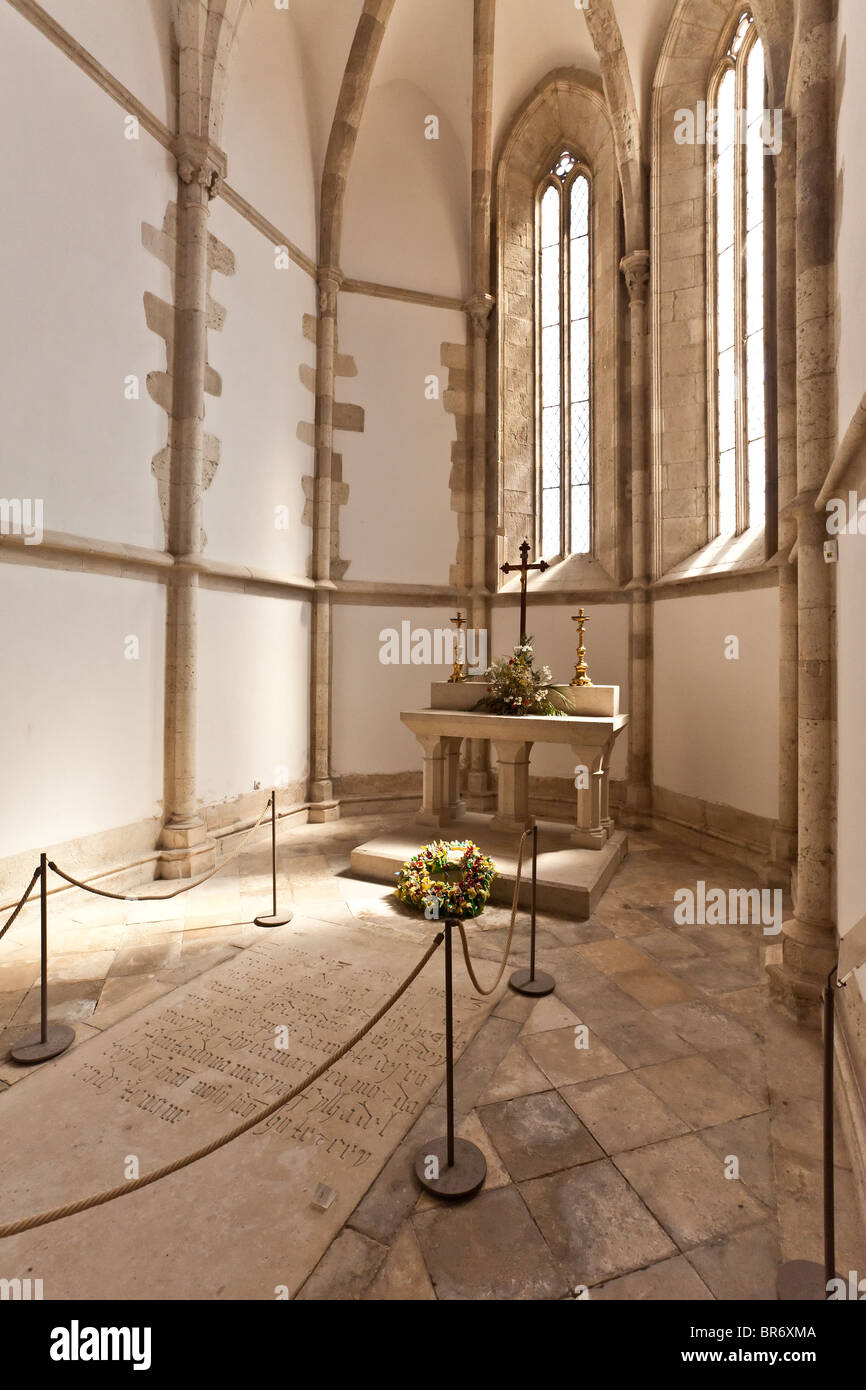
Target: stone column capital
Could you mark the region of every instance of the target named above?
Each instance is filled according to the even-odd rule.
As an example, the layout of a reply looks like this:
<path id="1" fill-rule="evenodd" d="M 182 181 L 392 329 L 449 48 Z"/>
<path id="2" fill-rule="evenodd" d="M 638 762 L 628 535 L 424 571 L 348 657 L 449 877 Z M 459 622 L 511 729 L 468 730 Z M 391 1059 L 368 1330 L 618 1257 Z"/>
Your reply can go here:
<path id="1" fill-rule="evenodd" d="M 648 250 L 638 250 L 623 257 L 620 263 L 620 268 L 625 278 L 630 304 L 642 304 L 646 302 L 650 273 L 650 254 Z"/>
<path id="2" fill-rule="evenodd" d="M 488 332 L 490 316 L 495 305 L 495 299 L 492 295 L 482 292 L 473 295 L 464 303 L 463 307 L 470 319 L 474 330 L 477 334 L 485 336 Z"/>
<path id="3" fill-rule="evenodd" d="M 227 173 L 227 157 L 224 151 L 204 138 L 182 133 L 175 140 L 173 150 L 176 159 L 179 179 L 186 185 L 199 184 L 206 192 L 208 199 L 215 198 Z"/>
<path id="4" fill-rule="evenodd" d="M 343 272 L 337 266 L 325 265 L 318 268 L 317 277 L 319 308 L 320 315 L 336 316 L 337 296 L 344 282 Z"/>

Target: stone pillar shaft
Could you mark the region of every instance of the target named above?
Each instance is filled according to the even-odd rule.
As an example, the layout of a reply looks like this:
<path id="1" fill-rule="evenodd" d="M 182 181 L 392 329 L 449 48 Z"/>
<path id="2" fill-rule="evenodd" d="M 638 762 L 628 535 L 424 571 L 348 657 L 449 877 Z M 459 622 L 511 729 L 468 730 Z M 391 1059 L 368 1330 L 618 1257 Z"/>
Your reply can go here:
<path id="1" fill-rule="evenodd" d="M 836 955 L 833 897 L 832 799 L 833 795 L 832 618 L 831 572 L 823 558 L 824 524 L 813 505 L 830 467 L 835 449 L 834 201 L 835 197 L 834 125 L 835 0 L 801 0 L 799 30 L 800 57 L 797 96 L 796 206 L 797 402 L 797 496 L 792 506 L 797 515 L 798 675 L 798 854 L 794 919 L 782 925 L 781 962 L 775 961 L 770 971 L 773 996 L 790 1013 L 801 1019 L 817 1018 L 822 986 Z"/>
<path id="2" fill-rule="evenodd" d="M 629 653 L 629 764 L 626 815 L 630 824 L 639 825 L 651 808 L 651 703 L 652 691 L 651 638 L 652 612 L 648 597 L 650 507 L 647 460 L 648 456 L 646 426 L 647 358 L 646 307 L 649 279 L 650 256 L 648 251 L 639 250 L 625 257 L 621 264 L 629 295 L 630 339 L 632 565 Z"/>
<path id="3" fill-rule="evenodd" d="M 225 156 L 216 147 L 196 136 L 180 136 L 175 147 L 178 164 L 178 196 L 172 415 L 170 431 L 169 550 L 176 560 L 167 594 L 165 812 L 159 869 L 161 877 L 188 877 L 213 862 L 215 853 L 198 807 L 196 782 L 198 583 L 197 566 L 201 556 L 206 354 L 207 348 L 208 236 L 209 203 L 225 173 Z"/>

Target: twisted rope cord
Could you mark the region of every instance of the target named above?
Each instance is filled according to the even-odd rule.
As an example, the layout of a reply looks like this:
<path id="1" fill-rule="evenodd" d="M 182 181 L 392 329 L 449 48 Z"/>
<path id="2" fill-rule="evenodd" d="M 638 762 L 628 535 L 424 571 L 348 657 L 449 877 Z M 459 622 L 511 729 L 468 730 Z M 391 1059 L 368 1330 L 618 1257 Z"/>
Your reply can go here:
<path id="1" fill-rule="evenodd" d="M 288 1092 L 260 1112 L 206 1145 L 147 1174 L 118 1186 L 33 1216 L 0 1225 L 0 1240 L 50 1223 L 101 1205 L 145 1187 L 204 1158 L 263 1122 L 295 1098 L 328 1070 L 356 1045 L 381 1019 L 406 991 L 424 968 L 444 938 L 444 933 L 439 933 L 411 972 L 366 1024 L 362 1027 L 328 1059 Z"/>
<path id="2" fill-rule="evenodd" d="M 472 965 L 463 920 L 455 919 L 459 928 L 465 965 L 471 981 L 477 992 L 484 996 L 488 996 L 494 992 L 500 981 L 508 963 L 515 923 L 522 868 L 524 847 L 529 831 L 524 830 L 520 844 L 516 878 L 509 929 L 503 958 L 493 984 L 487 990 L 480 985 Z"/>
<path id="3" fill-rule="evenodd" d="M 12 925 L 23 908 L 35 884 L 39 878 L 41 873 L 41 866 L 37 866 L 28 886 L 23 896 L 2 928 L 0 928 L 0 940 Z"/>
<path id="4" fill-rule="evenodd" d="M 258 819 L 231 854 L 200 878 L 171 892 L 158 895 L 132 895 L 116 893 L 94 887 L 67 874 L 52 861 L 48 861 L 48 867 L 70 884 L 93 894 L 110 899 L 134 902 L 167 901 L 202 884 L 219 872 L 241 853 L 248 841 L 261 824 L 264 817 L 271 804 L 271 798 L 269 798 Z"/>

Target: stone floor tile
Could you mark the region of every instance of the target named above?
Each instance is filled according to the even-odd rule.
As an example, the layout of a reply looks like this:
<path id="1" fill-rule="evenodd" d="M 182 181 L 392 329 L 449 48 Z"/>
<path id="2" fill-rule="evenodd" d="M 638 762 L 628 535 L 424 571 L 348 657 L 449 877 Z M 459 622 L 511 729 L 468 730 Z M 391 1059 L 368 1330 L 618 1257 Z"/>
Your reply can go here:
<path id="1" fill-rule="evenodd" d="M 732 963 L 726 958 L 715 956 L 673 963 L 671 969 L 690 985 L 710 994 L 719 994 L 750 987 L 754 984 L 754 971 Z"/>
<path id="2" fill-rule="evenodd" d="M 638 1080 L 648 1087 L 667 1105 L 695 1130 L 761 1111 L 761 1101 L 739 1086 L 702 1056 L 692 1056 L 641 1068 L 636 1073 Z"/>
<path id="3" fill-rule="evenodd" d="M 592 1080 L 563 1088 L 562 1095 L 608 1155 L 639 1147 L 689 1132 L 688 1126 L 630 1073 L 625 1073 Z"/>
<path id="4" fill-rule="evenodd" d="M 413 1218 L 416 1236 L 437 1296 L 440 1300 L 548 1300 L 564 1298 L 568 1285 L 562 1269 L 557 1267 L 517 1188 L 512 1186 L 482 1193 L 469 1202 L 457 1203 L 421 1212 Z"/>
<path id="5" fill-rule="evenodd" d="M 529 1035 L 522 1041 L 532 1059 L 556 1086 L 564 1085 L 626 1070 L 625 1064 L 590 1031 L 577 1035 L 573 1026 L 567 1028 Z M 585 1038 L 587 1045 L 576 1046 Z"/>
<path id="6" fill-rule="evenodd" d="M 677 1256 L 615 1279 L 592 1289 L 591 1301 L 713 1301 L 713 1294 L 684 1256 Z"/>
<path id="7" fill-rule="evenodd" d="M 426 1140 L 438 1137 L 445 1133 L 446 1117 L 444 1108 L 433 1104 L 426 1107 L 412 1128 L 388 1160 L 347 1222 L 353 1228 L 385 1245 L 390 1244 L 404 1221 L 415 1207 L 422 1189 L 415 1176 L 414 1165 L 416 1153 Z M 460 1115 L 457 1124 L 457 1128 L 466 1116 Z"/>
<path id="8" fill-rule="evenodd" d="M 739 1179 L 747 1190 L 772 1211 L 775 1205 L 775 1187 L 770 1129 L 769 1110 L 700 1130 L 699 1137 L 724 1163 L 730 1155 L 737 1158 L 739 1167 Z"/>
<path id="9" fill-rule="evenodd" d="M 104 951 L 102 952 L 87 952 L 71 954 L 53 955 L 50 960 L 50 981 L 55 982 L 63 981 L 70 982 L 107 976 L 115 957 L 116 951 Z"/>
<path id="10" fill-rule="evenodd" d="M 568 1006 L 558 999 L 554 993 L 537 1000 L 522 1029 L 521 1036 L 575 1025 L 581 1021 Z"/>
<path id="11" fill-rule="evenodd" d="M 773 1222 L 768 1222 L 729 1236 L 722 1237 L 689 1251 L 686 1257 L 718 1300 L 772 1301 L 777 1299 L 777 1280 L 780 1257 L 778 1237 Z"/>
<path id="12" fill-rule="evenodd" d="M 454 1068 L 454 1102 L 456 1110 L 467 1114 L 477 1103 L 497 1068 L 519 1033 L 520 1022 L 491 1016 L 460 1057 Z M 445 1081 L 433 1098 L 433 1104 L 444 1104 L 445 1096 Z"/>
<path id="13" fill-rule="evenodd" d="M 479 1100 L 479 1104 L 483 1105 L 511 1099 L 515 1097 L 549 1090 L 552 1084 L 549 1079 L 532 1060 L 520 1041 L 516 1041 L 510 1048 L 492 1076 L 488 1085 Z"/>
<path id="14" fill-rule="evenodd" d="M 755 1033 L 733 1018 L 717 1005 L 716 1001 L 694 1000 L 687 1002 L 670 1005 L 654 1011 L 656 1017 L 667 1023 L 684 1039 L 698 1051 L 707 1052 L 738 1045 L 742 1046 L 755 1042 Z"/>
<path id="15" fill-rule="evenodd" d="M 571 1291 L 578 1285 L 589 1286 L 677 1254 L 676 1246 L 610 1160 L 602 1160 L 522 1183 L 520 1189 L 529 1209 Z"/>
<path id="16" fill-rule="evenodd" d="M 663 1062 L 690 1055 L 695 1051 L 676 1031 L 653 1014 L 641 1008 L 635 1017 L 624 1021 L 607 1018 L 603 1009 L 587 1011 L 586 1019 L 602 1039 L 628 1067 L 635 1068 Z"/>
<path id="17" fill-rule="evenodd" d="M 724 1163 L 692 1133 L 618 1155 L 613 1161 L 648 1207 L 683 1250 L 766 1219 L 769 1213 L 759 1202 L 748 1194 L 741 1183 L 726 1178 Z"/>
<path id="18" fill-rule="evenodd" d="M 397 1236 L 377 1274 L 362 1297 L 366 1301 L 435 1301 L 436 1298 L 411 1221 L 406 1221 Z"/>
<path id="19" fill-rule="evenodd" d="M 111 977 L 127 975 L 146 974 L 153 974 L 160 970 L 172 968 L 180 963 L 182 941 L 179 935 L 148 945 L 144 944 L 126 947 L 117 952 L 109 973 Z"/>
<path id="20" fill-rule="evenodd" d="M 664 928 L 659 928 L 643 936 L 635 937 L 634 945 L 649 954 L 652 958 L 666 965 L 678 960 L 700 957 L 701 953 L 696 945 Z"/>
<path id="21" fill-rule="evenodd" d="M 484 1107 L 479 1112 L 483 1124 L 514 1181 L 518 1182 L 548 1174 L 602 1157 L 602 1151 L 575 1113 L 555 1090 L 540 1094 L 526 1096 Z"/>
<path id="22" fill-rule="evenodd" d="M 388 1253 L 388 1248 L 350 1228 L 344 1228 L 331 1244 L 313 1272 L 294 1296 L 297 1301 L 349 1301 L 361 1299 L 376 1277 Z"/>
<path id="23" fill-rule="evenodd" d="M 766 1059 L 763 1044 L 759 1041 L 741 1046 L 730 1046 L 706 1053 L 707 1059 L 727 1075 L 737 1084 L 743 1087 L 763 1103 L 769 1105 L 769 1092 L 766 1075 Z"/>

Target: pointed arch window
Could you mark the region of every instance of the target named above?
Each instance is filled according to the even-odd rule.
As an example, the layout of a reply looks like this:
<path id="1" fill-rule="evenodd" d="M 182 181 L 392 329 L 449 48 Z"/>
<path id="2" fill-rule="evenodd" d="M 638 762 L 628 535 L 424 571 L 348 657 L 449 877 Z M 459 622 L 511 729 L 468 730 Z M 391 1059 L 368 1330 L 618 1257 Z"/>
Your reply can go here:
<path id="1" fill-rule="evenodd" d="M 713 337 L 710 430 L 711 457 L 715 462 L 715 533 L 724 536 L 763 526 L 766 519 L 767 456 L 765 239 L 767 90 L 764 49 L 751 13 L 745 9 L 739 16 L 731 41 L 713 76 L 707 107 L 715 114 L 715 142 L 711 144 L 709 237 L 710 255 L 711 324 Z"/>
<path id="2" fill-rule="evenodd" d="M 591 188 L 588 170 L 571 150 L 563 149 L 541 182 L 537 197 L 537 239 L 538 253 L 536 307 L 537 381 L 537 515 L 541 554 L 550 559 L 590 552 L 592 536 L 591 308 Z"/>

